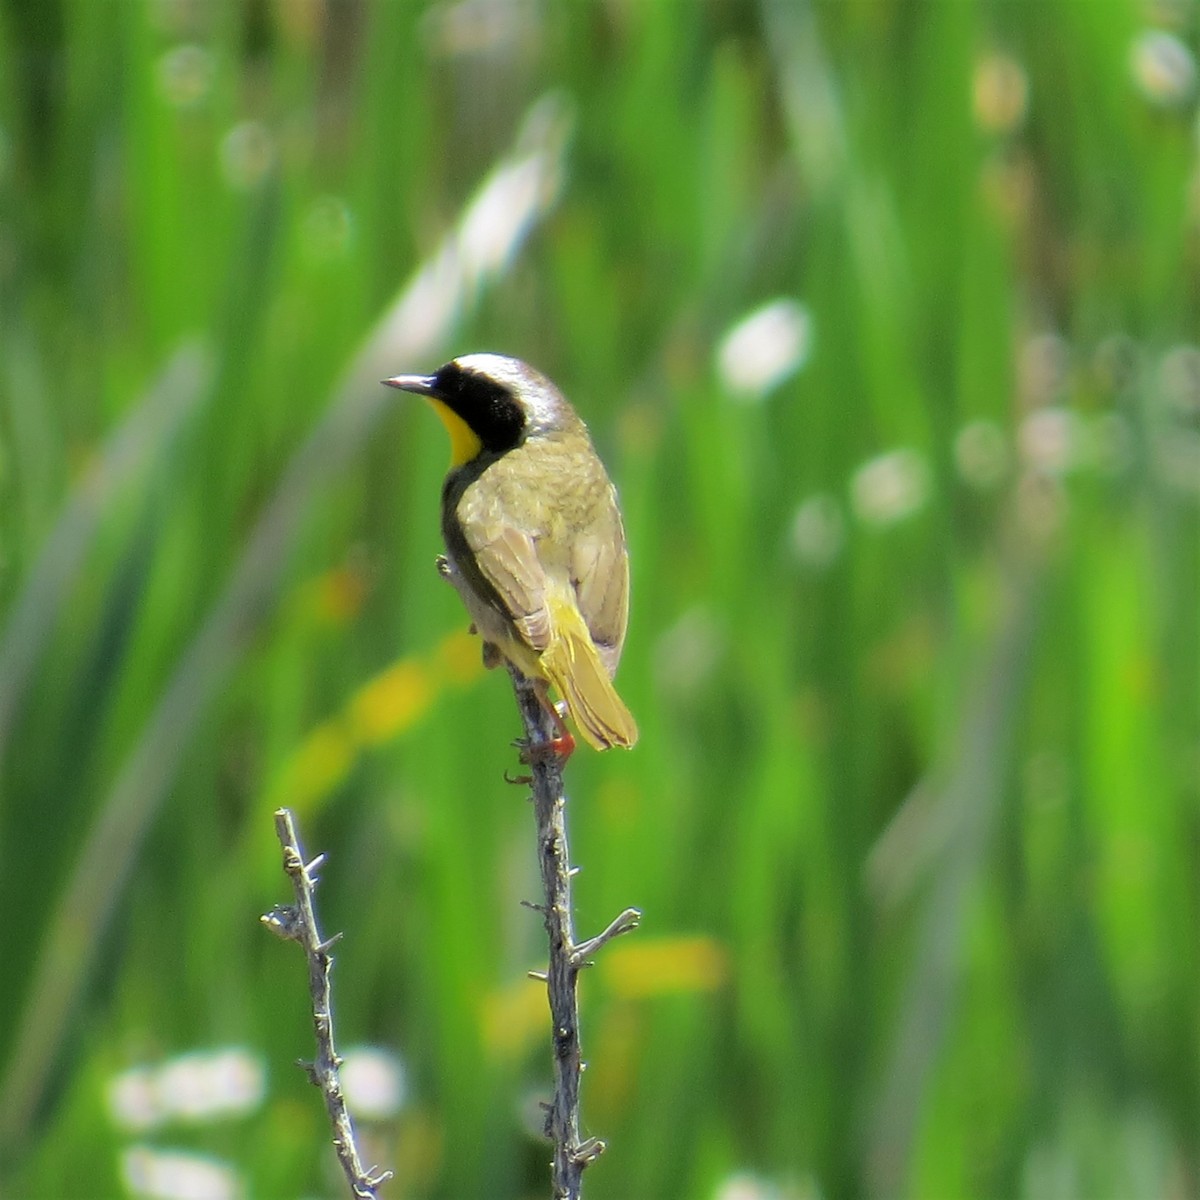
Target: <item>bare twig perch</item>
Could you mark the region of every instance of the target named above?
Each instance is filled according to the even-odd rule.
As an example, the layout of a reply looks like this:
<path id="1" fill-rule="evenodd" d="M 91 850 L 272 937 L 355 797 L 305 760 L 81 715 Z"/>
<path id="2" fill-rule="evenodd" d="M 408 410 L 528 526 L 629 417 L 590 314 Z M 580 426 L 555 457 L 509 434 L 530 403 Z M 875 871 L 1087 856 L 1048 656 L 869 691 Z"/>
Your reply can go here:
<path id="1" fill-rule="evenodd" d="M 545 898 L 542 910 L 549 942 L 549 966 L 545 976 L 552 1019 L 555 1078 L 554 1098 L 548 1108 L 545 1130 L 554 1147 L 552 1176 L 554 1200 L 578 1200 L 584 1168 L 605 1149 L 605 1143 L 596 1137 L 580 1141 L 579 1091 L 582 1067 L 576 979 L 589 958 L 611 939 L 636 927 L 641 915 L 637 909 L 627 909 L 599 935 L 579 944 L 575 944 L 571 903 L 571 870 L 564 815 L 565 809 L 561 759 L 555 754 L 544 755 L 530 754 L 539 861 Z M 537 698 L 532 682 L 509 665 L 529 747 L 540 746 L 557 735 L 551 718 Z"/>
<path id="2" fill-rule="evenodd" d="M 289 809 L 278 809 L 275 814 L 276 833 L 283 848 L 284 869 L 292 881 L 296 904 L 276 906 L 260 920 L 282 939 L 298 941 L 306 954 L 317 1047 L 316 1059 L 313 1063 L 302 1062 L 311 1082 L 321 1090 L 334 1132 L 334 1146 L 355 1200 L 377 1200 L 379 1186 L 393 1176 L 391 1171 L 363 1170 L 338 1073 L 342 1061 L 337 1055 L 334 1042 L 329 976 L 333 961 L 329 951 L 341 935 L 325 940 L 320 937 L 312 897 L 317 883 L 316 873 L 324 861 L 324 854 L 306 863 L 296 833 L 293 815 Z"/>

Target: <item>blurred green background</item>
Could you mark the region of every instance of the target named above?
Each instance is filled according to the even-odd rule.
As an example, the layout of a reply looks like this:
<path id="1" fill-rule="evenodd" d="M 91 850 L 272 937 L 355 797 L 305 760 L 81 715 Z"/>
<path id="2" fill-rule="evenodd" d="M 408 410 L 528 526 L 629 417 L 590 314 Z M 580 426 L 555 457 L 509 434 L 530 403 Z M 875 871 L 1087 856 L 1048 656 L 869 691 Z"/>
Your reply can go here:
<path id="1" fill-rule="evenodd" d="M 1197 170 L 1196 4 L 1131 0 L 565 0 L 0 0 L 0 1009 L 0 1194 L 16 1198 L 342 1196 L 319 1096 L 292 1063 L 312 1052 L 301 956 L 257 923 L 288 892 L 270 813 L 292 804 L 310 850 L 330 853 L 319 898 L 326 930 L 345 930 L 334 974 L 336 1012 L 369 1158 L 397 1171 L 384 1197 L 542 1197 L 550 1191 L 537 1102 L 551 1086 L 545 991 L 525 977 L 544 957 L 530 807 L 502 778 L 519 724 L 506 679 L 482 673 L 456 598 L 433 572 L 446 435 L 429 412 L 376 382 L 483 348 L 525 357 L 560 382 L 587 420 L 623 496 L 635 573 L 632 625 L 618 684 L 643 729 L 633 753 L 577 753 L 568 775 L 580 936 L 636 904 L 646 920 L 583 977 L 584 1132 L 611 1142 L 584 1182 L 593 1198 L 1160 1197 L 1200 1195 L 1200 174 Z"/>

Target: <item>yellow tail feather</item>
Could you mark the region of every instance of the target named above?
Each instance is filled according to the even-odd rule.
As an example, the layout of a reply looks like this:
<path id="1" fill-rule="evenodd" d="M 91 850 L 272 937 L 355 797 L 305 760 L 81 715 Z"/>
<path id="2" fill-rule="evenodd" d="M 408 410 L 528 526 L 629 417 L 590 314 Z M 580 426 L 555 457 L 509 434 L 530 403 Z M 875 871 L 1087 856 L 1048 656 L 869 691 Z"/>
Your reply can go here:
<path id="1" fill-rule="evenodd" d="M 554 605 L 555 630 L 540 659 L 540 665 L 546 677 L 567 702 L 571 715 L 584 737 L 594 748 L 601 750 L 616 746 L 627 748 L 634 745 L 638 737 L 636 722 L 616 691 L 578 611 L 573 604 Z"/>

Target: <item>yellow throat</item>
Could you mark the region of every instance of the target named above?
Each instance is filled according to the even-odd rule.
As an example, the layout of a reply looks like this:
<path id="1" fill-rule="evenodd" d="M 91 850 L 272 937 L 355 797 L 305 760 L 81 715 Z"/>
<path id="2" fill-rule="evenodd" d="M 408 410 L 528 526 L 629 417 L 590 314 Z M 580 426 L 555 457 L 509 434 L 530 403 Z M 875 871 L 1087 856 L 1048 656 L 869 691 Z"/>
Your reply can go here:
<path id="1" fill-rule="evenodd" d="M 451 469 L 458 467 L 474 459 L 484 449 L 481 440 L 466 422 L 446 404 L 434 397 L 425 397 L 440 418 L 450 436 L 451 444 Z"/>

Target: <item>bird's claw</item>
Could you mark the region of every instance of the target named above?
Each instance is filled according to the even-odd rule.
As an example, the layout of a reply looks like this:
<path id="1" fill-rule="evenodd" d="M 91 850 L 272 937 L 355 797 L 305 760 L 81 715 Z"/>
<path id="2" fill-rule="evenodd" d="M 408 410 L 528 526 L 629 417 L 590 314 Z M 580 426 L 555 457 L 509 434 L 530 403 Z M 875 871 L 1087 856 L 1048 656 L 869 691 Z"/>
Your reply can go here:
<path id="1" fill-rule="evenodd" d="M 559 736 L 540 743 L 531 743 L 524 741 L 519 745 L 521 762 L 526 765 L 534 765 L 547 762 L 556 758 L 564 765 L 576 748 L 576 743 L 572 734 L 564 728 Z"/>

